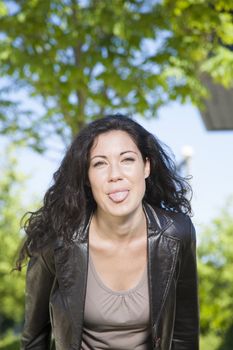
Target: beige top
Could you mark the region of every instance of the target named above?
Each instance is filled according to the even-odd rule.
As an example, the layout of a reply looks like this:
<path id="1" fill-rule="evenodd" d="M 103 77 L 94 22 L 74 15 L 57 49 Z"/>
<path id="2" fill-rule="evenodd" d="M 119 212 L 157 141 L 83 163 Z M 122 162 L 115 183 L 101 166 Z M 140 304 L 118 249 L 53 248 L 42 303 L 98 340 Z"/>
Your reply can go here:
<path id="1" fill-rule="evenodd" d="M 84 316 L 84 323 L 82 339 L 81 350 L 107 349 L 118 350 L 122 349 L 127 350 L 149 350 L 153 347 L 150 335 L 150 316 L 147 274 L 147 267 L 137 285 L 133 288 L 126 291 L 114 291 L 107 287 L 102 281 L 96 271 L 91 257 L 89 257 L 88 277 L 87 282 L 86 298 Z"/>

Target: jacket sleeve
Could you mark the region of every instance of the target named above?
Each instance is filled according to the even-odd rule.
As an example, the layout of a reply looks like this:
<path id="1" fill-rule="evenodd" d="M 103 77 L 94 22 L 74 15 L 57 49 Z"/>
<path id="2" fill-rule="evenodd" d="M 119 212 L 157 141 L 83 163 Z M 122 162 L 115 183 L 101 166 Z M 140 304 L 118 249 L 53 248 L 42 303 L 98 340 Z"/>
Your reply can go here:
<path id="1" fill-rule="evenodd" d="M 25 313 L 25 322 L 21 339 L 21 350 L 50 350 L 51 328 L 49 313 L 49 297 L 52 287 L 54 279 L 54 274 L 48 264 L 44 255 L 42 254 L 31 257 L 28 265 L 26 279 Z"/>
<path id="2" fill-rule="evenodd" d="M 177 285 L 176 308 L 176 312 L 174 328 L 174 333 L 172 346 L 172 350 L 199 350 L 199 314 L 197 276 L 196 253 L 196 236 L 194 227 L 190 219 L 188 217 L 189 225 L 188 224 L 189 230 L 188 239 L 186 238 L 187 243 L 184 244 L 180 268 L 180 272 Z"/>

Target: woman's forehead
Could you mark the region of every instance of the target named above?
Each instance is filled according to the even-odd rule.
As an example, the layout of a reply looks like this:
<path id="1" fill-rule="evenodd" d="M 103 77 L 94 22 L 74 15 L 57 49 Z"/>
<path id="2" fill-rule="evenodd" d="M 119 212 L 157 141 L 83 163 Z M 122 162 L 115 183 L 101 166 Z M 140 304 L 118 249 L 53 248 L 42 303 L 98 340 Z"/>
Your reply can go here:
<path id="1" fill-rule="evenodd" d="M 92 146 L 90 152 L 91 156 L 101 151 L 102 152 L 106 153 L 113 152 L 118 152 L 119 153 L 127 151 L 127 150 L 136 152 L 140 152 L 135 142 L 131 136 L 127 132 L 119 130 L 114 130 L 107 132 L 99 135 L 95 138 Z"/>

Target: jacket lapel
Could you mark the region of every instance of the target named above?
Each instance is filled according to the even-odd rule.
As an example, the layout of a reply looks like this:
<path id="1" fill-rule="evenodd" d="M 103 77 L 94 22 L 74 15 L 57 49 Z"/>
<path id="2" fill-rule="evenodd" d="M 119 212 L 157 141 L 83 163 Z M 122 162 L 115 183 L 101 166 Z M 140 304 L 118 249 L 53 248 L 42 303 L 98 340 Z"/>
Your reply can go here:
<path id="1" fill-rule="evenodd" d="M 146 207 L 146 211 L 148 226 L 148 273 L 150 300 L 151 320 L 152 324 L 153 338 L 156 338 L 157 328 L 162 311 L 172 279 L 175 270 L 180 244 L 179 240 L 166 234 L 169 228 L 173 223 L 172 219 L 168 217 L 163 213 L 159 215 L 159 220 L 152 208 L 147 205 Z"/>
<path id="2" fill-rule="evenodd" d="M 65 305 L 69 315 L 72 329 L 71 349 L 80 349 L 81 343 L 84 314 L 85 299 L 88 267 L 88 241 L 86 240 L 81 241 L 75 240 L 68 246 L 63 244 L 55 250 L 55 257 L 56 273 L 58 281 Z"/>

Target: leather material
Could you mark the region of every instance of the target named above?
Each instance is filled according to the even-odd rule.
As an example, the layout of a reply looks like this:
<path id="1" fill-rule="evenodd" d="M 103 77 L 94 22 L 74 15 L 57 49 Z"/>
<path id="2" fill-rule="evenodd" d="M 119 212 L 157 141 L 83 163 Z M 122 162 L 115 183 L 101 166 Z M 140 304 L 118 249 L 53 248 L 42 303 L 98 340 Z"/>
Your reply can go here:
<path id="1" fill-rule="evenodd" d="M 195 242 L 195 231 L 189 217 L 183 214 L 172 213 L 161 209 L 154 210 L 147 204 L 143 204 L 147 220 L 148 246 L 148 275 L 152 338 L 152 349 L 169 350 L 199 350 L 199 318 L 197 288 L 197 279 Z M 54 337 L 56 350 L 79 350 L 81 346 L 88 264 L 88 235 L 89 222 L 74 235 L 74 241 L 68 245 L 60 241 L 55 242 L 55 247 L 47 246 L 41 254 L 31 258 L 28 267 L 27 276 L 25 324 L 22 336 L 21 350 L 49 350 L 51 346 L 50 338 L 51 328 Z"/>

